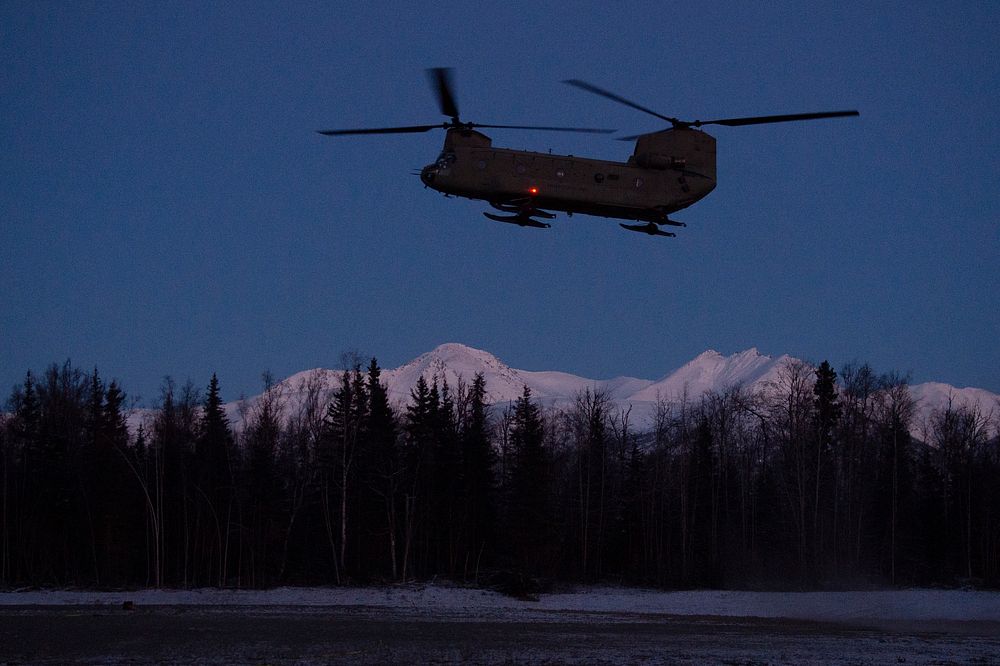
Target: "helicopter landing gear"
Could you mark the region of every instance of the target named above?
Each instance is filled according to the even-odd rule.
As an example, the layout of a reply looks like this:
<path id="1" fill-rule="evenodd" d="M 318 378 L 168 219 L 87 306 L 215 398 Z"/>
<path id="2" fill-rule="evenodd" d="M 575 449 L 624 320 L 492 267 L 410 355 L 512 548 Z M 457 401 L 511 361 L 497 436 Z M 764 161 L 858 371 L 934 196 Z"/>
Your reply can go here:
<path id="1" fill-rule="evenodd" d="M 660 230 L 656 224 L 652 222 L 650 222 L 645 225 L 628 225 L 621 223 L 619 223 L 621 227 L 627 230 L 644 233 L 652 236 L 675 237 L 677 234 Z"/>
<path id="2" fill-rule="evenodd" d="M 686 223 L 681 222 L 669 219 L 665 217 L 661 220 L 657 221 L 656 224 L 673 226 L 678 227 L 687 227 Z"/>
<path id="3" fill-rule="evenodd" d="M 494 214 L 487 212 L 483 212 L 483 216 L 496 221 L 514 224 L 522 227 L 545 228 L 550 228 L 551 225 L 534 219 L 529 216 L 517 214 L 508 216 L 503 216 Z"/>

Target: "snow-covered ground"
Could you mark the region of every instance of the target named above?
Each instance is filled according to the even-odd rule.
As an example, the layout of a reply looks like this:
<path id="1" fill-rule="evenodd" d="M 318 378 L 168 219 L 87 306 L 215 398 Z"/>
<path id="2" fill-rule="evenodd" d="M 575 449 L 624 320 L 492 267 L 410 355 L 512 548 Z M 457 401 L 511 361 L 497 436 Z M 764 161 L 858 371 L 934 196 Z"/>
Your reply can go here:
<path id="1" fill-rule="evenodd" d="M 582 588 L 575 591 L 540 595 L 538 601 L 519 600 L 492 591 L 437 585 L 375 588 L 280 588 L 269 590 L 144 590 L 121 592 L 102 592 L 67 590 L 37 590 L 0 593 L 0 606 L 95 605 L 120 606 L 126 599 L 143 606 L 284 606 L 371 607 L 403 610 L 419 614 L 448 614 L 491 615 L 498 611 L 516 617 L 522 612 L 534 615 L 540 611 L 640 615 L 679 615 L 778 618 L 825 621 L 977 621 L 1000 622 L 1000 592 L 926 589 L 881 591 L 811 592 L 690 591 L 673 592 L 605 587 Z"/>
<path id="2" fill-rule="evenodd" d="M 542 595 L 537 602 L 514 599 L 494 592 L 439 585 L 382 588 L 282 588 L 265 591 L 218 590 L 99 592 L 56 590 L 0 593 L 0 663 L 65 664 L 123 664 L 146 663 L 194 664 L 247 663 L 292 664 L 478 663 L 487 664 L 844 664 L 1000 664 L 1000 592 L 924 590 L 787 593 L 728 591 L 675 592 L 599 587 Z"/>

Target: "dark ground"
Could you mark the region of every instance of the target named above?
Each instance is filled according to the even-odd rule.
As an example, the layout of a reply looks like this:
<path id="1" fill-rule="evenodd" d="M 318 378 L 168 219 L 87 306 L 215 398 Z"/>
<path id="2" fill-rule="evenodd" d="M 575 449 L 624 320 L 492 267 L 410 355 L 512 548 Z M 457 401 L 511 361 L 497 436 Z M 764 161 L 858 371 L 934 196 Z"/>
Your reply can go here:
<path id="1" fill-rule="evenodd" d="M 951 663 L 1000 664 L 1000 622 L 902 623 L 867 626 L 769 619 L 574 613 L 536 611 L 479 615 L 351 607 L 222 607 L 146 606 L 129 611 L 105 606 L 0 607 L 0 664 L 110 663 L 257 664 L 366 663 L 711 663 L 744 664 L 783 663 L 894 664 Z"/>

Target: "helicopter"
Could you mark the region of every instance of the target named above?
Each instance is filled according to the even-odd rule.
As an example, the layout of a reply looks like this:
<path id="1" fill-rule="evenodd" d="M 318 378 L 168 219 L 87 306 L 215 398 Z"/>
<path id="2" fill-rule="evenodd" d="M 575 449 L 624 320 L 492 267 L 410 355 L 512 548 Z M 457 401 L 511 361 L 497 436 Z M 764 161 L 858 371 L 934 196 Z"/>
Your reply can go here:
<path id="1" fill-rule="evenodd" d="M 609 91 L 576 78 L 563 82 L 669 122 L 667 129 L 620 138 L 635 143 L 633 154 L 623 162 L 494 147 L 491 138 L 476 129 L 518 129 L 609 134 L 617 130 L 588 128 L 482 124 L 460 120 L 450 68 L 432 68 L 427 70 L 441 113 L 451 121 L 434 124 L 396 127 L 319 130 L 325 136 L 418 133 L 443 128 L 446 132 L 443 148 L 436 161 L 418 171 L 424 185 L 446 195 L 484 201 L 502 214 L 483 212 L 488 219 L 525 227 L 548 228 L 557 211 L 644 223 L 640 224 L 618 223 L 624 229 L 654 236 L 675 237 L 661 226 L 684 227 L 688 225 L 668 217 L 706 197 L 716 186 L 716 139 L 698 128 L 707 125 L 737 126 L 855 116 L 860 114 L 857 110 L 687 121 L 663 115 Z"/>

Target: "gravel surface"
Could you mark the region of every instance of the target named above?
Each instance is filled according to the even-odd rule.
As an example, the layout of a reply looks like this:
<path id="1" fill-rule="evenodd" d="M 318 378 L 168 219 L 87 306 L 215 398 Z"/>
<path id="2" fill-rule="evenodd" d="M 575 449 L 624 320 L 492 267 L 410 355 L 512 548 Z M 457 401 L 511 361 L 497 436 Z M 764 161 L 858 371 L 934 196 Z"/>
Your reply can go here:
<path id="1" fill-rule="evenodd" d="M 869 664 L 903 664 L 1000 663 L 1000 621 L 877 621 L 865 622 L 813 621 L 767 618 L 534 610 L 496 610 L 488 613 L 458 609 L 435 611 L 365 606 L 137 606 L 132 610 L 103 606 L 7 606 L 0 607 L 0 663 L 48 664 L 79 663 L 118 664 L 153 663 L 190 664 L 447 663 L 528 664 L 573 663 Z"/>

